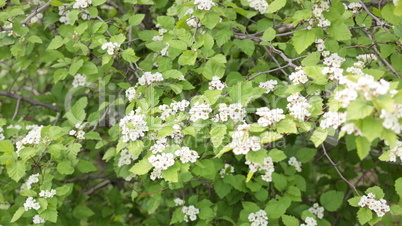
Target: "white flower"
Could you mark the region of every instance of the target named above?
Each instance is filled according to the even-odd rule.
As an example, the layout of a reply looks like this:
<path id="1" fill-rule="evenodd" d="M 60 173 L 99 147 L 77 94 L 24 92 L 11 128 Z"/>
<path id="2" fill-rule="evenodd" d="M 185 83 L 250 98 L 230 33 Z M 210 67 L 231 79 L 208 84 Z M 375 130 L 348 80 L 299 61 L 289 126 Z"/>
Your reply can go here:
<path id="1" fill-rule="evenodd" d="M 145 136 L 144 132 L 148 131 L 149 129 L 145 120 L 144 120 L 146 116 L 143 114 L 138 114 L 134 111 L 131 111 L 129 114 L 120 120 L 119 125 L 122 130 L 121 132 L 123 136 L 122 137 L 122 141 L 125 142 L 134 141 L 141 137 Z"/>
<path id="2" fill-rule="evenodd" d="M 199 102 L 196 102 L 189 112 L 190 116 L 190 121 L 196 122 L 195 121 L 199 120 L 197 119 L 201 119 L 205 120 L 209 118 L 209 113 L 213 112 L 212 111 L 209 104 L 205 103 L 200 104 Z"/>
<path id="3" fill-rule="evenodd" d="M 267 127 L 275 124 L 280 121 L 280 120 L 285 119 L 285 115 L 283 114 L 283 110 L 278 108 L 270 110 L 270 109 L 266 107 L 261 107 L 263 108 L 258 108 L 256 112 L 257 115 L 261 116 L 258 120 L 258 124 L 260 124 L 262 126 Z"/>
<path id="4" fill-rule="evenodd" d="M 306 116 L 307 117 L 311 115 L 311 113 L 307 110 L 312 107 L 307 101 L 307 99 L 298 93 L 295 93 L 286 98 L 289 103 L 287 106 L 288 110 L 289 108 L 290 114 L 291 116 L 299 120 L 304 120 Z"/>
<path id="5" fill-rule="evenodd" d="M 195 0 L 194 3 L 195 4 L 197 9 L 204 10 L 209 10 L 214 6 L 217 4 L 215 3 L 211 0 Z"/>
<path id="6" fill-rule="evenodd" d="M 50 198 L 56 195 L 56 190 L 54 189 L 50 189 L 52 190 L 41 190 L 41 192 L 39 194 L 40 197 L 49 198 Z"/>
<path id="7" fill-rule="evenodd" d="M 259 85 L 260 88 L 262 88 L 266 89 L 266 92 L 264 93 L 268 93 L 274 90 L 275 89 L 275 85 L 276 85 L 279 83 L 275 80 L 269 80 L 265 82 L 261 82 Z"/>
<path id="8" fill-rule="evenodd" d="M 86 81 L 86 75 L 82 74 L 78 74 L 80 73 L 77 74 L 74 76 L 74 80 L 72 84 L 74 88 L 75 87 L 79 87 L 82 86 L 82 87 L 86 86 L 87 82 Z"/>
<path id="9" fill-rule="evenodd" d="M 346 121 L 346 113 L 336 112 L 325 112 L 323 116 L 323 120 L 321 120 L 320 125 L 321 128 L 325 129 L 331 127 L 334 129 L 337 129 L 340 125 Z"/>
<path id="10" fill-rule="evenodd" d="M 167 169 L 175 163 L 174 159 L 174 155 L 171 153 L 160 153 L 162 154 L 153 155 L 148 158 L 148 160 L 151 164 L 154 167 L 162 170 L 166 170 Z"/>
<path id="11" fill-rule="evenodd" d="M 249 136 L 249 132 L 250 126 L 251 125 L 245 124 L 238 126 L 236 131 L 233 133 L 232 138 L 232 142 L 228 145 L 233 149 L 233 153 L 237 155 L 242 154 L 246 155 L 250 150 L 255 151 L 257 151 L 261 149 L 260 138 L 255 136 Z"/>
<path id="12" fill-rule="evenodd" d="M 301 162 L 300 162 L 296 159 L 297 158 L 293 156 L 293 157 L 290 158 L 288 162 L 288 164 L 295 167 L 297 172 L 301 172 L 302 171 L 301 166 Z"/>
<path id="13" fill-rule="evenodd" d="M 300 68 L 302 67 L 298 67 L 295 72 L 291 73 L 289 76 L 289 78 L 293 84 L 304 84 L 308 81 L 307 74 Z"/>
<path id="14" fill-rule="evenodd" d="M 219 113 L 220 114 L 216 115 L 216 118 L 219 122 L 219 120 L 223 122 L 228 121 L 229 118 L 236 122 L 240 121 L 244 121 L 244 119 L 246 115 L 246 111 L 240 103 L 237 103 L 231 104 L 228 106 L 225 104 L 223 103 L 219 105 Z"/>
<path id="15" fill-rule="evenodd" d="M 268 2 L 267 4 L 266 0 L 248 0 L 250 7 L 251 7 L 258 11 L 262 14 L 263 14 L 267 11 L 268 7 Z"/>
<path id="16" fill-rule="evenodd" d="M 166 45 L 160 52 L 161 56 L 169 56 L 168 51 L 170 44 L 166 42 L 165 45 Z"/>
<path id="17" fill-rule="evenodd" d="M 359 203 L 358 204 L 361 208 L 367 207 L 371 210 L 372 210 L 376 213 L 378 217 L 381 217 L 385 215 L 385 213 L 389 212 L 390 210 L 390 208 L 386 201 L 387 200 L 382 199 L 378 200 L 375 199 L 375 195 L 372 193 L 368 193 L 367 196 L 363 195 L 360 199 Z"/>
<path id="18" fill-rule="evenodd" d="M 316 215 L 318 217 L 316 218 L 322 219 L 324 215 L 324 208 L 320 206 L 319 205 L 318 203 L 314 203 L 313 205 L 314 206 L 309 208 L 309 212 L 310 212 Z"/>
<path id="19" fill-rule="evenodd" d="M 271 182 L 272 180 L 272 174 L 274 171 L 274 165 L 271 157 L 267 157 L 265 158 L 264 159 L 262 164 L 261 164 L 249 161 L 246 161 L 245 164 L 248 165 L 251 172 L 256 172 L 260 170 L 264 172 L 265 174 L 261 176 L 262 180 L 266 181 L 267 182 Z"/>
<path id="20" fill-rule="evenodd" d="M 39 202 L 35 202 L 37 201 L 32 197 L 28 197 L 26 200 L 26 202 L 22 205 L 24 205 L 25 211 L 27 211 L 31 209 L 33 209 L 37 210 L 41 208 Z"/>
<path id="21" fill-rule="evenodd" d="M 109 55 L 113 55 L 115 53 L 116 49 L 117 49 L 121 46 L 118 43 L 114 42 L 106 42 L 108 43 L 104 43 L 101 47 L 102 50 L 106 50 L 107 48 L 107 52 Z"/>
<path id="22" fill-rule="evenodd" d="M 179 157 L 180 157 L 180 161 L 183 163 L 192 162 L 192 163 L 196 162 L 196 161 L 199 157 L 198 153 L 196 151 L 188 149 L 190 148 L 188 147 L 182 147 L 182 148 L 176 151 L 175 152 L 174 154 Z"/>
<path id="23" fill-rule="evenodd" d="M 230 175 L 234 173 L 234 167 L 226 163 L 225 162 L 224 168 L 221 169 L 219 173 L 222 179 L 223 178 L 227 175 Z"/>
<path id="24" fill-rule="evenodd" d="M 182 207 L 182 211 L 185 215 L 184 216 L 184 220 L 185 222 L 194 221 L 197 219 L 197 214 L 201 213 L 200 212 L 199 209 L 194 206 L 195 205 L 192 205 L 188 206 L 184 206 Z"/>
<path id="25" fill-rule="evenodd" d="M 78 7 L 78 9 L 81 8 L 85 8 L 89 7 L 90 4 L 92 4 L 92 0 L 75 0 L 77 1 L 73 4 L 73 8 L 77 9 Z"/>
<path id="26" fill-rule="evenodd" d="M 248 219 L 252 226 L 264 226 L 268 225 L 268 218 L 266 212 L 264 210 L 260 210 L 254 213 L 250 213 L 248 216 Z"/>
<path id="27" fill-rule="evenodd" d="M 123 149 L 121 152 L 120 157 L 118 163 L 118 167 L 122 167 L 124 165 L 128 165 L 132 163 L 132 161 L 135 161 L 138 157 L 133 155 L 129 153 L 127 149 Z"/>
<path id="28" fill-rule="evenodd" d="M 33 223 L 36 224 L 42 224 L 46 223 L 46 221 L 38 215 L 35 215 L 33 218 Z"/>
<path id="29" fill-rule="evenodd" d="M 211 83 L 210 81 L 209 84 L 209 90 L 224 90 L 222 89 L 226 87 L 226 84 L 221 82 L 219 77 L 218 76 L 214 76 L 213 75 Z"/>
<path id="30" fill-rule="evenodd" d="M 127 89 L 125 93 L 128 100 L 131 102 L 135 99 L 139 97 L 139 96 L 136 92 L 135 88 L 133 87 L 131 87 Z"/>
<path id="31" fill-rule="evenodd" d="M 174 199 L 174 202 L 176 206 L 180 206 L 184 205 L 185 202 L 183 202 L 185 201 L 179 198 L 175 198 L 177 199 Z"/>
<path id="32" fill-rule="evenodd" d="M 154 73 L 148 72 L 146 72 L 139 78 L 138 83 L 141 85 L 145 85 L 145 84 L 149 85 L 154 82 L 161 81 L 163 81 L 164 80 L 162 74 L 158 72 Z"/>

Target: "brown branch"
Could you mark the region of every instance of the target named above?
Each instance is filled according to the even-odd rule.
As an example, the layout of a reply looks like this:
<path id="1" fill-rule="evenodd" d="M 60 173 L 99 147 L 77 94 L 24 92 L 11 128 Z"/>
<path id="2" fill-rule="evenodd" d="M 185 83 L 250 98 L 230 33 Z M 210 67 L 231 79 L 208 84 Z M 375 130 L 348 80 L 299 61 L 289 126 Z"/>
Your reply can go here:
<path id="1" fill-rule="evenodd" d="M 97 190 L 103 187 L 104 187 L 110 183 L 112 182 L 110 180 L 106 180 L 104 181 L 99 183 L 92 187 L 88 190 L 86 191 L 81 191 L 80 194 L 90 195 L 91 194 Z"/>
<path id="2" fill-rule="evenodd" d="M 385 30 L 389 33 L 389 32 L 386 28 L 386 27 L 391 28 L 392 26 L 382 21 L 377 17 L 370 11 L 362 0 L 359 0 L 359 1 L 362 6 L 362 7 L 367 13 L 369 15 L 377 22 L 377 24 L 383 27 L 384 27 Z"/>
<path id="3" fill-rule="evenodd" d="M 161 192 L 169 188 L 170 187 L 166 187 L 161 189 L 160 190 L 148 193 L 144 193 L 140 192 L 135 189 L 127 182 L 125 183 L 133 190 L 138 193 L 142 195 L 150 195 Z"/>
<path id="4" fill-rule="evenodd" d="M 260 75 L 265 74 L 269 74 L 269 73 L 284 69 L 285 68 L 290 67 L 290 66 L 288 63 L 287 65 L 272 69 L 267 71 L 259 72 L 246 80 L 249 81 L 259 76 Z"/>
<path id="5" fill-rule="evenodd" d="M 43 11 L 48 7 L 50 6 L 50 1 L 45 4 L 41 6 L 40 7 L 33 10 L 32 10 L 31 14 L 26 17 L 21 23 L 22 24 L 26 24 L 31 18 L 35 16 L 39 13 Z"/>
<path id="6" fill-rule="evenodd" d="M 47 103 L 45 103 L 32 99 L 8 92 L 4 91 L 0 91 L 0 96 L 4 96 L 15 99 L 19 99 L 25 102 L 27 102 L 36 106 L 39 106 L 47 108 L 54 111 L 58 112 L 59 110 L 57 107 Z"/>
<path id="7" fill-rule="evenodd" d="M 352 189 L 355 191 L 358 196 L 360 196 L 360 195 L 355 186 L 344 177 L 340 171 L 337 166 L 339 164 L 335 164 L 331 158 L 329 156 L 324 145 L 322 143 L 322 146 L 324 154 L 335 169 L 339 175 L 351 188 Z"/>

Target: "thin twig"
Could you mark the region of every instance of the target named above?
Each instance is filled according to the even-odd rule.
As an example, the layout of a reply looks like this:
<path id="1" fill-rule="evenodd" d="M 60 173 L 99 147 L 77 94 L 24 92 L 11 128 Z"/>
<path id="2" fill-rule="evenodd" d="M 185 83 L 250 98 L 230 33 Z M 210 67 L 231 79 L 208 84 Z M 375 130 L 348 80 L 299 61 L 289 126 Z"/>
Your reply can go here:
<path id="1" fill-rule="evenodd" d="M 26 24 L 28 21 L 39 13 L 43 11 L 48 7 L 50 6 L 50 3 L 51 1 L 48 2 L 38 8 L 33 10 L 30 15 L 29 15 L 20 23 L 22 24 Z"/>
<path id="2" fill-rule="evenodd" d="M 16 116 L 17 116 L 20 104 L 21 98 L 18 98 L 17 101 L 16 108 L 13 116 L 11 120 L 14 121 Z"/>
<path id="3" fill-rule="evenodd" d="M 59 110 L 57 107 L 50 104 L 45 103 L 32 99 L 8 92 L 4 91 L 0 91 L 0 96 L 4 96 L 15 99 L 21 99 L 22 101 L 30 103 L 36 106 L 39 106 L 47 108 L 54 111 L 58 112 Z"/>
<path id="4" fill-rule="evenodd" d="M 362 6 L 362 7 L 367 13 L 369 15 L 376 21 L 378 25 L 383 26 L 384 26 L 384 30 L 388 33 L 389 33 L 388 29 L 385 27 L 391 28 L 392 26 L 382 21 L 377 17 L 370 11 L 362 0 L 359 0 L 359 1 Z"/>
<path id="5" fill-rule="evenodd" d="M 90 195 L 91 194 L 97 190 L 103 187 L 104 187 L 110 183 L 112 182 L 110 180 L 106 180 L 104 181 L 99 183 L 92 187 L 87 191 L 83 192 L 85 191 L 81 191 L 80 194 Z"/>
<path id="6" fill-rule="evenodd" d="M 284 69 L 285 68 L 290 67 L 290 66 L 288 63 L 287 65 L 272 69 L 267 71 L 259 72 L 251 77 L 247 79 L 249 81 L 259 76 L 260 75 L 265 74 L 269 74 L 269 73 Z"/>
<path id="7" fill-rule="evenodd" d="M 335 169 L 339 175 L 351 188 L 352 189 L 355 191 L 358 196 L 360 196 L 360 195 L 355 186 L 344 177 L 340 171 L 337 166 L 329 156 L 324 145 L 322 143 L 322 146 L 324 154 L 330 162 Z"/>
<path id="8" fill-rule="evenodd" d="M 150 195 L 161 192 L 169 188 L 170 187 L 166 187 L 161 189 L 160 190 L 148 193 L 143 193 L 138 191 L 128 183 L 126 182 L 127 185 L 133 190 L 138 193 L 142 195 Z"/>

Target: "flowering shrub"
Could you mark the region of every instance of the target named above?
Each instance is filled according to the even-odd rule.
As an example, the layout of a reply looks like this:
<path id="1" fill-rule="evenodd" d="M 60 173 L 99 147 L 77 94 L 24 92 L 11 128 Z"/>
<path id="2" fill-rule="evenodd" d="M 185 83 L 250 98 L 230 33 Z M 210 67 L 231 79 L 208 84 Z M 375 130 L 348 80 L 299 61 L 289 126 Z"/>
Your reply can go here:
<path id="1" fill-rule="evenodd" d="M 322 0 L 132 0 L 116 1 L 96 0 L 0 1 L 0 225 L 56 224 L 61 225 L 168 225 L 341 225 L 370 224 L 401 225 L 402 171 L 402 94 L 400 80 L 402 73 L 402 1 Z"/>

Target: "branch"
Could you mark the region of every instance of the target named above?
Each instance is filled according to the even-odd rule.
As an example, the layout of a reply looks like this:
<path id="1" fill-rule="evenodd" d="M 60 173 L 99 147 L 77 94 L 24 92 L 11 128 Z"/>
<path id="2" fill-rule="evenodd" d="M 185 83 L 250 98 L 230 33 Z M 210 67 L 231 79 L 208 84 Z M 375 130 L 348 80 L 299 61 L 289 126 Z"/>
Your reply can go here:
<path id="1" fill-rule="evenodd" d="M 39 13 L 43 11 L 48 7 L 50 6 L 50 1 L 45 4 L 36 9 L 33 10 L 30 15 L 29 15 L 20 23 L 22 24 L 26 24 L 31 18 L 35 16 Z"/>
<path id="2" fill-rule="evenodd" d="M 157 193 L 158 193 L 165 190 L 169 188 L 170 187 L 166 187 L 161 189 L 160 190 L 148 193 L 144 193 L 140 192 L 135 189 L 127 182 L 125 183 L 133 190 L 138 193 L 142 195 L 151 195 Z"/>
<path id="3" fill-rule="evenodd" d="M 362 0 L 359 0 L 359 1 L 362 6 L 362 7 L 367 13 L 369 15 L 376 21 L 378 25 L 383 26 L 384 26 L 385 30 L 389 33 L 389 32 L 385 27 L 391 28 L 392 26 L 382 21 L 377 17 L 370 11 Z"/>
<path id="4" fill-rule="evenodd" d="M 102 182 L 98 184 L 97 184 L 89 189 L 90 190 L 83 192 L 85 191 L 81 191 L 80 194 L 90 195 L 91 194 L 97 190 L 103 187 L 104 187 L 110 183 L 112 182 L 110 180 L 106 180 Z"/>
<path id="5" fill-rule="evenodd" d="M 268 71 L 260 72 L 254 75 L 248 79 L 247 80 L 249 81 L 257 77 L 262 74 L 268 74 L 275 71 L 281 70 L 285 68 L 290 67 L 290 66 L 288 63 L 287 65 L 276 68 L 269 70 Z"/>
<path id="6" fill-rule="evenodd" d="M 330 162 L 335 169 L 339 175 L 351 188 L 352 189 L 355 191 L 358 196 L 360 196 L 360 195 L 355 186 L 345 178 L 339 170 L 337 166 L 339 164 L 335 164 L 331 158 L 329 156 L 324 145 L 322 143 L 322 146 L 324 154 Z"/>
<path id="7" fill-rule="evenodd" d="M 25 102 L 27 102 L 36 106 L 39 106 L 47 108 L 54 111 L 58 112 L 59 110 L 57 107 L 47 103 L 45 103 L 32 99 L 8 92 L 4 91 L 0 91 L 0 96 L 4 96 L 15 99 L 19 100 L 19 99 Z"/>

